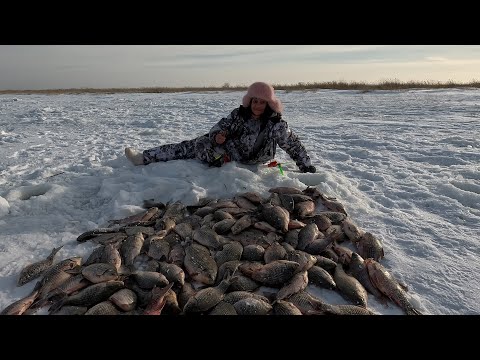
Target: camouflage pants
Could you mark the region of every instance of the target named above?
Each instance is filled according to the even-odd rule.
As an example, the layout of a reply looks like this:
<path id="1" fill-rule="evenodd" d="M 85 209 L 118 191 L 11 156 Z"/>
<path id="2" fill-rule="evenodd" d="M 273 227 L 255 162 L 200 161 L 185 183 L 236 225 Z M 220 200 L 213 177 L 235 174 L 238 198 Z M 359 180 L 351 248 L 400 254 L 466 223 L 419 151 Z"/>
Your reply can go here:
<path id="1" fill-rule="evenodd" d="M 149 149 L 143 151 L 145 165 L 154 162 L 166 161 L 182 159 L 197 159 L 210 164 L 214 162 L 217 157 L 225 152 L 222 147 L 214 146 L 207 135 L 205 135 L 189 140 L 187 140 L 177 143 L 163 145 Z"/>

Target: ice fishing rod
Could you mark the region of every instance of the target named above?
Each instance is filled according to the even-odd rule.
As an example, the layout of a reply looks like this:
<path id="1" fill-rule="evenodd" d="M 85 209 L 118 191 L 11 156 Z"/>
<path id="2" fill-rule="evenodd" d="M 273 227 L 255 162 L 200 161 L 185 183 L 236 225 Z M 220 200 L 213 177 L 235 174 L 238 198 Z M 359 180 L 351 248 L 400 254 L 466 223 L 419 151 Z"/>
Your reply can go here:
<path id="1" fill-rule="evenodd" d="M 267 163 L 267 167 L 278 167 L 279 171 L 281 175 L 284 175 L 284 170 L 283 172 L 282 164 L 278 162 L 275 160 L 271 161 L 268 165 Z"/>

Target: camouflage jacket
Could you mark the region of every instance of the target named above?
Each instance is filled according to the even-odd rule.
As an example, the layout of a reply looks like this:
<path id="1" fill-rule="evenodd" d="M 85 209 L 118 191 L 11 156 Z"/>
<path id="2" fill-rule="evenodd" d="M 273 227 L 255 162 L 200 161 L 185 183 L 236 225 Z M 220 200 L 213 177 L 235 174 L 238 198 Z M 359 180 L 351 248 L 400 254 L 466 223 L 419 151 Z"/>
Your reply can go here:
<path id="1" fill-rule="evenodd" d="M 252 117 L 249 109 L 240 106 L 232 111 L 226 118 L 222 118 L 217 124 L 212 127 L 209 133 L 210 140 L 215 143 L 214 137 L 221 131 L 226 131 L 226 140 L 223 146 L 232 161 L 237 161 L 248 164 L 263 163 L 274 159 L 277 145 L 287 153 L 295 162 L 297 166 L 311 166 L 311 161 L 306 150 L 296 134 L 290 129 L 286 121 L 281 118 L 281 114 L 273 112 L 271 116 L 266 119 L 257 120 Z M 256 147 L 255 144 L 263 127 L 264 133 Z"/>

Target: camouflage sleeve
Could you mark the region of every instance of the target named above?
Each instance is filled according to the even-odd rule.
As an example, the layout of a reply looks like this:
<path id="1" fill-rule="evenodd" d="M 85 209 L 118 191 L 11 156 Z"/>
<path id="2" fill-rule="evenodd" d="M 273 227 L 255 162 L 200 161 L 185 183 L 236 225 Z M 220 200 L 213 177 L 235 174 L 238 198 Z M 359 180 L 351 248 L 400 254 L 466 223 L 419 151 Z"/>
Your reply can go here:
<path id="1" fill-rule="evenodd" d="M 275 127 L 274 132 L 277 143 L 295 162 L 298 167 L 306 167 L 311 165 L 311 160 L 307 153 L 305 148 L 296 134 L 290 129 L 286 121 L 281 120 Z"/>
<path id="2" fill-rule="evenodd" d="M 223 131 L 227 132 L 226 133 L 227 138 L 230 132 L 230 135 L 233 131 L 232 130 L 232 126 L 234 125 L 234 121 L 237 119 L 238 115 L 238 108 L 236 108 L 225 118 L 223 118 L 209 130 L 209 137 L 211 141 L 215 143 L 215 137 L 219 132 Z"/>

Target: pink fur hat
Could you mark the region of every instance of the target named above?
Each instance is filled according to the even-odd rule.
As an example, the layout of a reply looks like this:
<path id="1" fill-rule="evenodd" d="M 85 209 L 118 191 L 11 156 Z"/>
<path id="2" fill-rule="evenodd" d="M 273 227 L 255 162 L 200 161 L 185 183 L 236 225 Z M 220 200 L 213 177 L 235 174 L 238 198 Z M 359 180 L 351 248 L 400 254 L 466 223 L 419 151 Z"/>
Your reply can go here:
<path id="1" fill-rule="evenodd" d="M 263 100 L 267 101 L 270 107 L 274 112 L 278 113 L 282 113 L 283 109 L 283 106 L 279 99 L 275 96 L 274 92 L 274 88 L 270 85 L 264 82 L 255 82 L 249 86 L 247 93 L 243 98 L 242 103 L 244 107 L 250 106 L 251 99 L 255 97 Z"/>

